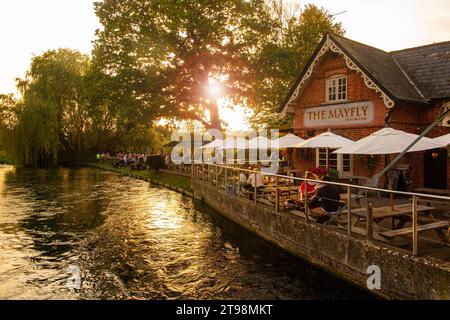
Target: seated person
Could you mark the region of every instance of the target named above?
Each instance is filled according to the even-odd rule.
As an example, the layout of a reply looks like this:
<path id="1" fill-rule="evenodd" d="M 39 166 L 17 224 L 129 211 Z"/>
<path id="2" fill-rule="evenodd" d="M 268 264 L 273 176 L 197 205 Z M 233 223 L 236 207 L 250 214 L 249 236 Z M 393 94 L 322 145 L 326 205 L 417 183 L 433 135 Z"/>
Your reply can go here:
<path id="1" fill-rule="evenodd" d="M 310 182 L 303 181 L 300 186 L 299 191 L 299 197 L 300 201 L 303 201 L 305 196 L 305 188 L 307 188 L 307 193 L 308 199 L 312 197 L 316 192 L 318 187 Z M 311 179 L 316 180 L 319 178 L 311 172 L 307 171 L 306 173 L 305 171 L 305 179 Z"/>
<path id="2" fill-rule="evenodd" d="M 247 177 L 243 171 L 241 171 L 239 175 L 239 182 L 241 186 L 243 186 L 247 185 Z"/>
<path id="3" fill-rule="evenodd" d="M 335 186 L 330 184 L 324 184 L 317 190 L 315 196 L 311 200 L 309 204 L 310 209 L 321 207 L 322 211 L 329 214 L 333 214 L 337 212 L 341 206 L 339 189 Z M 325 216 L 327 217 L 322 217 L 317 220 L 318 223 L 323 223 L 329 220 L 331 216 Z M 324 176 L 321 180 L 326 182 L 331 180 L 328 176 Z"/>
<path id="4" fill-rule="evenodd" d="M 257 189 L 264 188 L 264 184 L 263 177 L 260 173 L 249 173 L 249 178 L 248 176 L 247 184 L 246 188 L 249 189 L 253 190 L 256 186 Z"/>

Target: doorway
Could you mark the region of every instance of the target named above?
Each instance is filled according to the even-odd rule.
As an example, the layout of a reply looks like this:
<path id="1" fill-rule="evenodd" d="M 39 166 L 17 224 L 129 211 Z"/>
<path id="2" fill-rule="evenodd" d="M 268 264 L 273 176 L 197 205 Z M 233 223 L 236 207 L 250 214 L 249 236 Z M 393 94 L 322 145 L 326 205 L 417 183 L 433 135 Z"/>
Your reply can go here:
<path id="1" fill-rule="evenodd" d="M 424 159 L 424 188 L 447 189 L 447 149 L 433 149 L 425 152 Z"/>

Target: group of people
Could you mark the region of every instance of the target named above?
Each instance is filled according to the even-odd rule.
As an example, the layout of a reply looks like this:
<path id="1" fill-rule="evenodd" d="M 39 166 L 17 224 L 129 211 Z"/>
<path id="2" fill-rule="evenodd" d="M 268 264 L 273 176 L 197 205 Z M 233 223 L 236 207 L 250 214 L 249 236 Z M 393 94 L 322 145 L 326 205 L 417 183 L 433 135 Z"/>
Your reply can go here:
<path id="1" fill-rule="evenodd" d="M 324 183 L 316 183 L 305 181 L 303 181 L 299 188 L 299 198 L 300 200 L 297 204 L 304 209 L 304 202 L 306 197 L 308 200 L 308 207 L 312 209 L 320 207 L 324 213 L 330 215 L 338 213 L 343 204 L 341 202 L 339 189 L 335 185 Z M 320 177 L 308 171 L 305 174 L 305 179 L 327 182 L 332 180 L 326 175 Z M 327 221 L 331 216 L 325 216 L 319 218 L 316 222 L 322 223 Z"/>
<path id="2" fill-rule="evenodd" d="M 108 153 L 97 154 L 97 160 L 104 162 L 112 162 L 114 167 L 125 166 L 130 166 L 135 169 L 145 169 L 147 161 L 147 157 L 145 154 L 137 153 L 117 153 L 116 155 L 112 156 Z"/>
<path id="3" fill-rule="evenodd" d="M 320 207 L 322 211 L 328 214 L 334 214 L 338 213 L 342 205 L 340 201 L 340 193 L 338 188 L 331 184 L 327 184 L 331 179 L 325 175 L 320 177 L 307 170 L 305 174 L 305 179 L 318 181 L 322 181 L 323 183 L 317 183 L 309 181 L 304 181 L 300 184 L 298 192 L 299 192 L 299 201 L 294 201 L 297 207 L 304 209 L 305 198 L 308 198 L 308 207 L 312 209 Z M 245 172 L 241 170 L 239 177 L 239 181 L 244 190 L 254 191 L 256 187 L 257 192 L 265 187 L 263 175 L 259 172 L 249 173 L 247 177 Z M 319 224 L 328 220 L 327 215 L 318 219 Z"/>
<path id="4" fill-rule="evenodd" d="M 244 171 L 241 171 L 239 175 L 239 180 L 241 187 L 247 190 L 261 189 L 264 188 L 264 179 L 261 173 L 250 173 L 247 178 L 247 176 Z"/>

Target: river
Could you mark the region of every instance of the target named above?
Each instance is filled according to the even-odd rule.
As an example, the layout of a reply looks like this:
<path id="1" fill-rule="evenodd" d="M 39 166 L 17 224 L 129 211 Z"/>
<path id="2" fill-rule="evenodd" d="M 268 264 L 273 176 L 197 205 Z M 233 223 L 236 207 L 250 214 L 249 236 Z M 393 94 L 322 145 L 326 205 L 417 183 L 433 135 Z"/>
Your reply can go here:
<path id="1" fill-rule="evenodd" d="M 17 169 L 7 166 L 0 166 L 0 299 L 7 299 L 371 299 L 368 294 L 309 265 L 248 232 L 197 201 L 167 189 L 136 179 L 90 168 L 46 170 Z"/>

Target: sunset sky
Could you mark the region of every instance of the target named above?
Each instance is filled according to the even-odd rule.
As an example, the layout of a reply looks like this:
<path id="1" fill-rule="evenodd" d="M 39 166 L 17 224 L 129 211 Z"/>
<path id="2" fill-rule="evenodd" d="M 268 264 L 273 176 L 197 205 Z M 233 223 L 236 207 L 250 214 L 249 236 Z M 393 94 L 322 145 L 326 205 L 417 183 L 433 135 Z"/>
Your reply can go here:
<path id="1" fill-rule="evenodd" d="M 38 55 L 48 49 L 63 47 L 80 50 L 85 53 L 90 53 L 96 29 L 99 25 L 93 10 L 93 0 L 1 0 L 0 5 L 0 32 L 2 43 L 2 49 L 0 53 L 0 93 L 15 92 L 14 78 L 23 77 L 33 55 Z M 388 51 L 432 43 L 450 40 L 450 0 L 313 0 L 300 2 L 301 4 L 312 3 L 326 8 L 333 14 L 348 11 L 335 17 L 336 21 L 342 22 L 346 30 L 347 37 Z"/>

